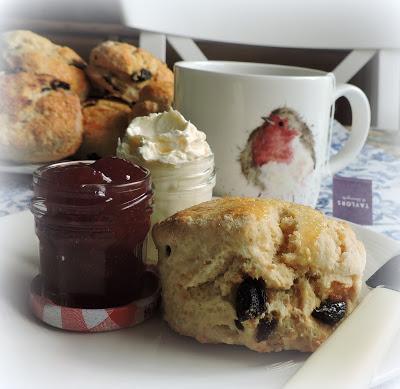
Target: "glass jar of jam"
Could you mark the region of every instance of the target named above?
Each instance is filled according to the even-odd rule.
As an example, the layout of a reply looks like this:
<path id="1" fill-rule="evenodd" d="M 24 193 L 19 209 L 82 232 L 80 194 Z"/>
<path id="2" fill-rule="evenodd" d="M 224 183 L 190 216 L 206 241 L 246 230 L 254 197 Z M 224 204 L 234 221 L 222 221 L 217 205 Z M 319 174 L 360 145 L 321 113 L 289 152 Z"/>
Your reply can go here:
<path id="1" fill-rule="evenodd" d="M 38 169 L 33 178 L 34 195 L 31 208 L 35 218 L 36 233 L 40 243 L 40 270 L 43 295 L 59 305 L 84 308 L 103 308 L 120 306 L 135 300 L 139 295 L 142 287 L 141 281 L 145 268 L 143 261 L 145 257 L 146 238 L 150 228 L 150 219 L 152 211 L 152 191 L 149 171 L 130 162 L 113 157 L 107 157 L 97 161 L 65 162 L 57 163 Z"/>

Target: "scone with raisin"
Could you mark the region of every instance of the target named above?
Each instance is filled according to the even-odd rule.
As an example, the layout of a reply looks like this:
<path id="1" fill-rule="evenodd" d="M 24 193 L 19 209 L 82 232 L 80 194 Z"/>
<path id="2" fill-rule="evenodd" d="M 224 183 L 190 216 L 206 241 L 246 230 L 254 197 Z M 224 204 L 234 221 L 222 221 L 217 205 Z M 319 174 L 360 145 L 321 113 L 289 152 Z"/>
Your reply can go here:
<path id="1" fill-rule="evenodd" d="M 132 112 L 131 119 L 141 116 L 146 116 L 152 113 L 158 113 L 162 112 L 167 111 L 171 108 L 172 104 L 173 96 L 173 86 L 168 83 L 158 83 L 152 82 L 142 88 L 139 93 L 139 99 L 137 103 L 132 107 Z"/>
<path id="2" fill-rule="evenodd" d="M 138 102 L 140 90 L 151 82 L 154 83 L 167 83 L 173 90 L 173 73 L 166 65 L 150 53 L 145 50 L 126 43 L 111 41 L 106 41 L 95 47 L 91 52 L 87 73 L 95 87 L 112 95 L 123 99 L 129 103 Z"/>
<path id="3" fill-rule="evenodd" d="M 48 74 L 61 81 L 68 84 L 69 88 L 74 92 L 83 100 L 87 97 L 89 90 L 89 84 L 84 71 L 86 64 L 78 54 L 68 47 L 56 45 L 49 40 L 39 35 L 27 30 L 16 30 L 3 33 L 0 37 L 0 67 L 7 72 L 15 72 L 24 71 L 39 74 Z"/>
<path id="4" fill-rule="evenodd" d="M 70 156 L 76 152 L 82 142 L 82 119 L 80 102 L 78 96 L 67 88 L 64 82 L 56 79 L 49 75 L 41 75 L 23 72 L 8 74 L 0 72 L 0 159 L 23 163 L 34 163 L 54 161 Z"/>
<path id="5" fill-rule="evenodd" d="M 222 343 L 243 345 L 260 352 L 287 350 L 314 351 L 334 330 L 337 323 L 352 311 L 356 304 L 366 259 L 365 249 L 347 224 L 331 219 L 308 207 L 276 200 L 241 198 L 221 198 L 181 211 L 153 227 L 153 237 L 159 252 L 159 265 L 162 289 L 164 316 L 169 325 L 180 334 L 191 336 L 204 343 Z"/>
<path id="6" fill-rule="evenodd" d="M 132 111 L 130 106 L 122 100 L 108 99 L 93 99 L 85 102 L 82 109 L 83 119 L 83 143 L 78 151 L 77 156 L 82 159 L 96 159 L 107 156 L 115 155 L 118 139 L 124 135 L 125 131 L 129 124 Z"/>

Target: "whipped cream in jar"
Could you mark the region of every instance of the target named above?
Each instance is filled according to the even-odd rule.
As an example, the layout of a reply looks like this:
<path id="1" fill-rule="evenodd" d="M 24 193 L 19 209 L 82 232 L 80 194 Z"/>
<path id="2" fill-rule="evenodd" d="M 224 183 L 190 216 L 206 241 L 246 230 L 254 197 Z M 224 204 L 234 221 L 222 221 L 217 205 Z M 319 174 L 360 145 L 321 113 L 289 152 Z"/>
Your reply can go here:
<path id="1" fill-rule="evenodd" d="M 149 169 L 152 177 L 154 196 L 154 204 L 152 218 L 152 225 L 170 216 L 178 211 L 211 199 L 213 189 L 215 185 L 215 177 L 214 156 L 206 140 L 206 135 L 183 117 L 178 111 L 171 109 L 166 112 L 135 118 L 129 126 L 123 139 L 119 143 L 117 150 L 117 156 L 132 161 Z M 147 261 L 154 264 L 157 260 L 157 252 L 152 239 L 148 239 L 148 256 Z"/>

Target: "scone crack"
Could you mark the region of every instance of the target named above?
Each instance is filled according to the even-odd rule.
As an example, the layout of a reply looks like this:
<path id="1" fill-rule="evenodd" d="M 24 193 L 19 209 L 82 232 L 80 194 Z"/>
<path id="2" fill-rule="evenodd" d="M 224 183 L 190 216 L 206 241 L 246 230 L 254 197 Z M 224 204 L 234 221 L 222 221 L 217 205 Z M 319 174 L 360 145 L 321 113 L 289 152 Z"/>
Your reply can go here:
<path id="1" fill-rule="evenodd" d="M 110 74 L 104 74 L 103 77 L 104 81 L 108 83 L 111 87 L 113 89 L 118 92 L 122 92 L 123 90 L 120 88 L 121 87 L 116 85 L 113 76 Z"/>
<path id="2" fill-rule="evenodd" d="M 195 274 L 189 281 L 185 283 L 184 287 L 188 289 L 192 288 L 199 287 L 206 284 L 213 284 L 219 279 L 223 279 L 225 275 L 228 271 L 235 259 L 236 258 L 232 256 L 228 256 L 224 258 L 208 259 L 203 261 L 203 273 Z"/>
<path id="3" fill-rule="evenodd" d="M 81 70 L 85 70 L 87 68 L 87 64 L 85 63 L 87 62 L 74 60 L 68 65 L 73 66 Z"/>

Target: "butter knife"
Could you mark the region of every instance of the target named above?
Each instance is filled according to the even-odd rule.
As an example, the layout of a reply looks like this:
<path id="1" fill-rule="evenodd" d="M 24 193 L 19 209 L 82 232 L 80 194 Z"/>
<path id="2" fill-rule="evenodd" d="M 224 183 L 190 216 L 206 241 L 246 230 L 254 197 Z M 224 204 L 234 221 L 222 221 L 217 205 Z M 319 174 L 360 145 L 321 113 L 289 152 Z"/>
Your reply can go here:
<path id="1" fill-rule="evenodd" d="M 368 388 L 378 366 L 389 347 L 394 337 L 400 329 L 400 254 L 388 261 L 371 276 L 365 283 L 372 288 L 354 311 L 343 321 L 329 338 L 308 358 L 304 364 L 285 385 L 283 389 L 364 389 Z"/>

